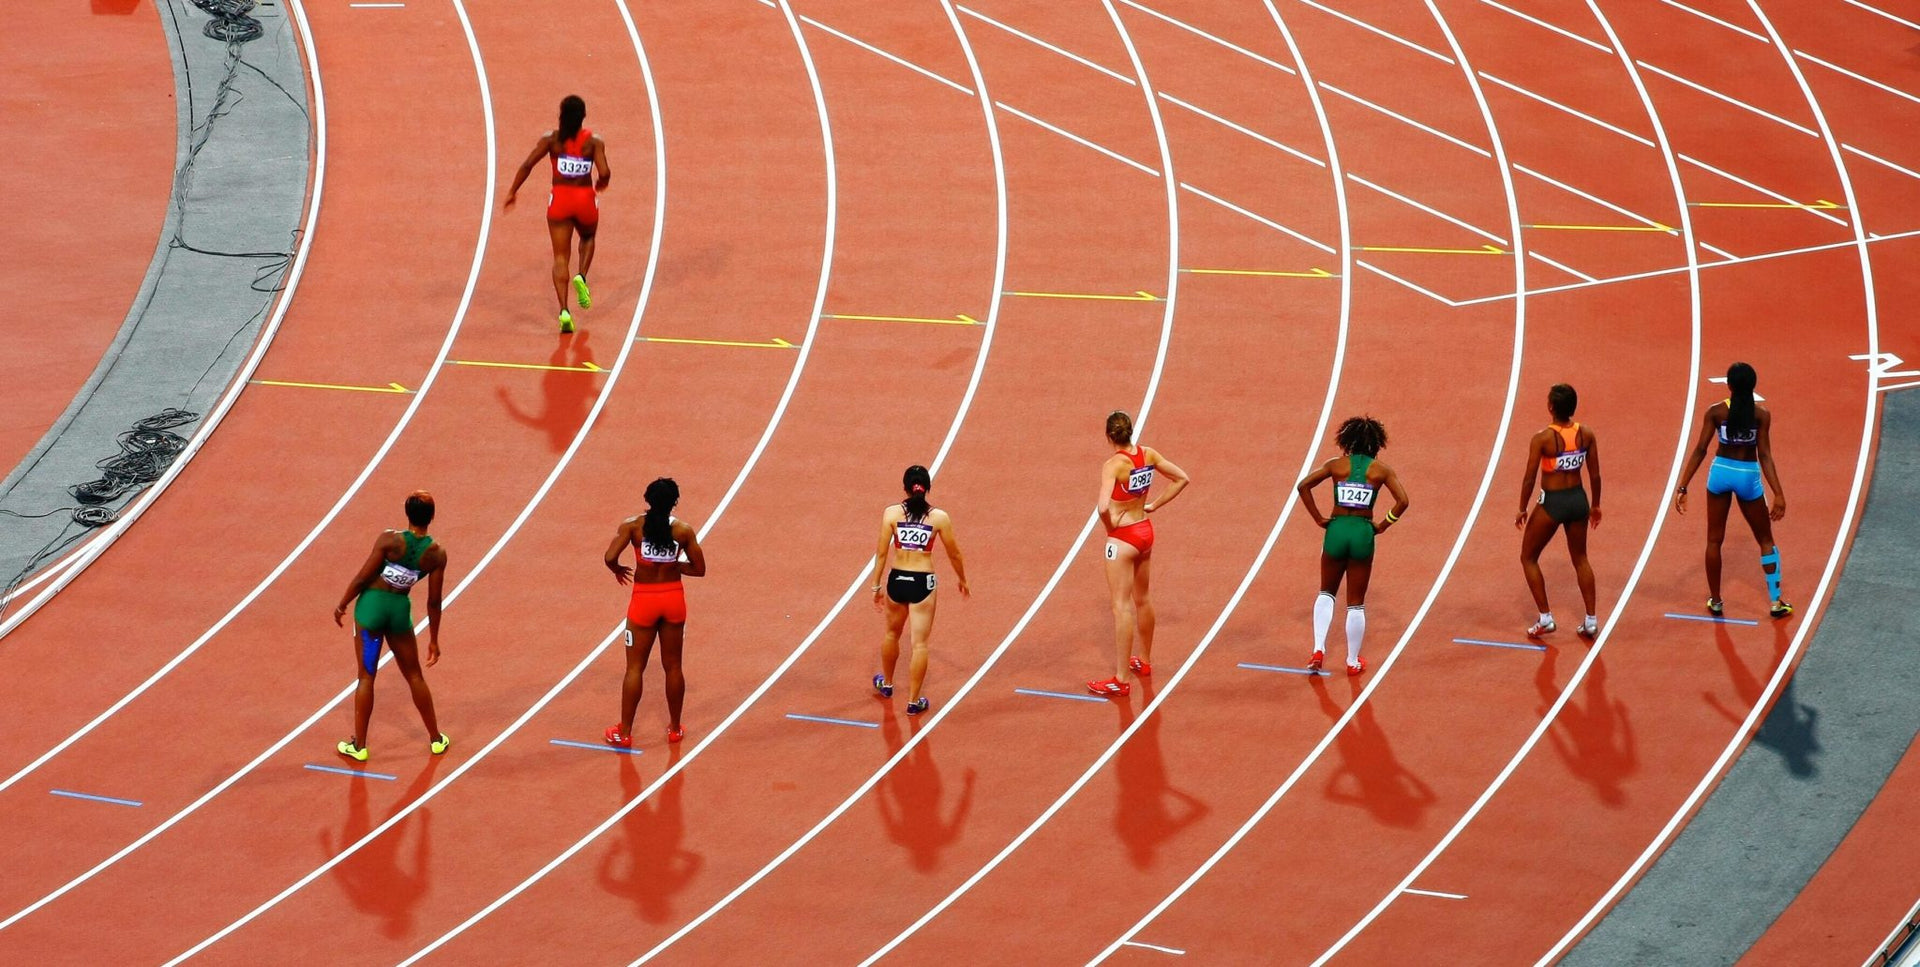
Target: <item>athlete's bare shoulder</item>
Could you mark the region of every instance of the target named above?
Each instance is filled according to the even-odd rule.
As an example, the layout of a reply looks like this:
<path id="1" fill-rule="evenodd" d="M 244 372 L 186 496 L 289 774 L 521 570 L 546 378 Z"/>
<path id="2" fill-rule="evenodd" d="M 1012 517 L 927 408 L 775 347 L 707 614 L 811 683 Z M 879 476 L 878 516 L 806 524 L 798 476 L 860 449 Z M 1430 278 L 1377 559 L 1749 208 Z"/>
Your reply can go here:
<path id="1" fill-rule="evenodd" d="M 883 523 L 890 523 L 896 522 L 904 517 L 905 511 L 901 503 L 890 503 L 883 511 Z"/>

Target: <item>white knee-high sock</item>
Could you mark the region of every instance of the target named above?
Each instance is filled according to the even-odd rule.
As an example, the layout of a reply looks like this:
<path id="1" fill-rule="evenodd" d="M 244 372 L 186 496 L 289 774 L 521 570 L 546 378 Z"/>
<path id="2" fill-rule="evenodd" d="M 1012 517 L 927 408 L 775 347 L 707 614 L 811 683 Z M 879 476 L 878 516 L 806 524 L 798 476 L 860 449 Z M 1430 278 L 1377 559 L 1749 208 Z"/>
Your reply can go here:
<path id="1" fill-rule="evenodd" d="M 1360 661 L 1362 644 L 1366 624 L 1366 613 L 1363 605 L 1352 605 L 1347 608 L 1346 631 L 1348 647 L 1347 665 L 1355 665 Z"/>
<path id="2" fill-rule="evenodd" d="M 1314 633 L 1314 651 L 1323 652 L 1335 609 L 1335 600 L 1332 594 L 1322 592 L 1316 597 L 1313 611 Z"/>

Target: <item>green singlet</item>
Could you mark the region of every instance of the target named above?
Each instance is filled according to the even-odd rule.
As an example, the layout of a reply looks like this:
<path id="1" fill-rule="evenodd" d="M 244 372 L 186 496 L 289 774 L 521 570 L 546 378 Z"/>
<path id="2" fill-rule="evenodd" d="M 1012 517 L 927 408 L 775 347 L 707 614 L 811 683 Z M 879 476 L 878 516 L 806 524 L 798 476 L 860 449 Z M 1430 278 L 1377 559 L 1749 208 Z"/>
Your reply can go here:
<path id="1" fill-rule="evenodd" d="M 412 627 L 409 597 L 404 593 L 395 593 L 384 588 L 369 587 L 360 594 L 354 609 L 354 620 L 362 629 L 382 635 L 398 631 L 410 631 Z M 420 563 L 425 551 L 433 542 L 430 536 L 417 536 L 409 531 L 402 531 L 403 555 L 397 560 L 385 562 L 377 577 L 391 586 L 408 589 L 421 578 Z"/>
<path id="2" fill-rule="evenodd" d="M 1370 561 L 1373 556 L 1375 532 L 1370 517 L 1360 515 L 1359 511 L 1372 509 L 1378 490 L 1365 482 L 1373 458 L 1362 454 L 1353 454 L 1349 456 L 1351 468 L 1348 477 L 1335 482 L 1336 507 L 1350 513 L 1331 517 L 1323 538 L 1323 553 L 1334 559 L 1354 561 Z"/>

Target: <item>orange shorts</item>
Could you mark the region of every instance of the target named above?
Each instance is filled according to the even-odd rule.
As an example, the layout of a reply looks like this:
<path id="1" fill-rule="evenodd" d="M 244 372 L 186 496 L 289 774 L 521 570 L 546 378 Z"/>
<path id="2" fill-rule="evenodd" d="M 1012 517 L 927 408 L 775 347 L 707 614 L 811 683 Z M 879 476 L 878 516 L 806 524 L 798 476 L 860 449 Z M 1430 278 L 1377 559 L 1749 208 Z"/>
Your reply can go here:
<path id="1" fill-rule="evenodd" d="M 1121 541 L 1132 546 L 1143 556 L 1151 552 L 1154 541 L 1154 533 L 1151 520 L 1143 520 L 1111 530 L 1107 535 L 1109 539 Z"/>
<path id="2" fill-rule="evenodd" d="M 663 583 L 635 583 L 626 619 L 635 626 L 650 627 L 663 622 L 673 624 L 684 624 L 688 615 L 682 582 L 677 581 Z"/>
<path id="3" fill-rule="evenodd" d="M 597 226 L 598 215 L 595 191 L 591 186 L 555 185 L 550 188 L 550 201 L 546 216 L 549 221 L 562 221 L 571 220 L 579 227 L 590 230 Z"/>

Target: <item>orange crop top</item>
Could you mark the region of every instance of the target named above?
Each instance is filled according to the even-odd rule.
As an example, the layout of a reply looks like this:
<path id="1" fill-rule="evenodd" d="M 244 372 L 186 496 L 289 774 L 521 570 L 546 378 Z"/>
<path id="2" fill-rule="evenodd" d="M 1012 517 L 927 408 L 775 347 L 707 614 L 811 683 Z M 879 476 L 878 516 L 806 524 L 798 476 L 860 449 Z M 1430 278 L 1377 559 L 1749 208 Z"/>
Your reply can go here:
<path id="1" fill-rule="evenodd" d="M 1584 467 L 1587 451 L 1578 447 L 1580 424 L 1576 422 L 1569 427 L 1549 426 L 1559 438 L 1561 450 L 1554 456 L 1541 456 L 1541 468 L 1542 473 L 1561 472 L 1578 472 Z"/>

